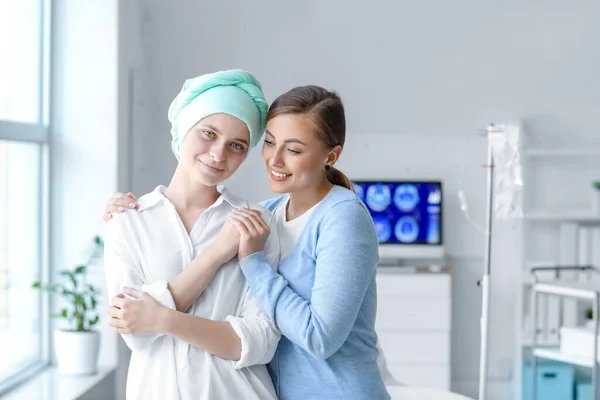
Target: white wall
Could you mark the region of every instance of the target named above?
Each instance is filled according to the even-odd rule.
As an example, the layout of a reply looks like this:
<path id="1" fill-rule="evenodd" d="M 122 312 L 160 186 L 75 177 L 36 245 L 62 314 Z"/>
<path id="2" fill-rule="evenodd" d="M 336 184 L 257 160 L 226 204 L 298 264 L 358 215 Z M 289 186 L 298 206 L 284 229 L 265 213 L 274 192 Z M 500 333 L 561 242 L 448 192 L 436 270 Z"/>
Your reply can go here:
<path id="1" fill-rule="evenodd" d="M 480 293 L 475 284 L 482 272 L 483 236 L 461 216 L 456 197 L 458 188 L 465 189 L 472 217 L 483 226 L 485 206 L 485 172 L 480 166 L 485 160 L 485 143 L 474 134 L 490 122 L 523 122 L 532 143 L 569 141 L 600 144 L 596 118 L 600 102 L 600 53 L 600 28 L 594 19 L 600 12 L 600 2 L 465 0 L 450 2 L 440 0 L 347 2 L 343 0 L 288 2 L 270 0 L 207 2 L 188 0 L 174 4 L 157 0 L 136 3 L 138 21 L 128 22 L 129 48 L 134 55 L 126 63 L 133 78 L 130 118 L 131 135 L 128 158 L 132 166 L 129 189 L 141 195 L 160 183 L 167 184 L 176 163 L 169 146 L 168 106 L 186 78 L 224 68 L 245 68 L 253 71 L 263 84 L 268 100 L 296 85 L 311 83 L 337 89 L 346 103 L 348 126 L 347 147 L 338 166 L 352 178 L 443 178 L 445 185 L 444 237 L 454 266 L 452 363 L 453 389 L 475 397 L 477 389 Z M 493 398 L 513 398 L 509 392 L 513 360 L 516 289 L 514 283 L 520 268 L 506 253 L 518 242 L 519 230 L 514 225 L 498 224 L 495 244 L 492 329 L 490 373 Z M 231 180 L 232 189 L 255 201 L 270 196 L 258 150 L 254 150 L 245 166 Z"/>
<path id="2" fill-rule="evenodd" d="M 51 268 L 56 279 L 60 279 L 56 273 L 65 268 L 72 268 L 85 260 L 85 251 L 89 246 L 94 235 L 103 233 L 104 227 L 102 217 L 105 199 L 116 190 L 117 136 L 117 0 L 87 0 L 83 1 L 53 1 L 52 27 L 51 102 L 51 181 L 50 238 Z M 108 326 L 106 319 L 107 302 L 102 264 L 90 270 L 90 279 L 100 289 L 102 294 L 98 308 L 100 319 L 97 329 L 102 333 L 99 364 L 117 364 L 116 335 Z M 61 301 L 53 301 L 53 309 L 58 309 Z M 63 327 L 61 321 L 55 321 L 54 327 Z"/>

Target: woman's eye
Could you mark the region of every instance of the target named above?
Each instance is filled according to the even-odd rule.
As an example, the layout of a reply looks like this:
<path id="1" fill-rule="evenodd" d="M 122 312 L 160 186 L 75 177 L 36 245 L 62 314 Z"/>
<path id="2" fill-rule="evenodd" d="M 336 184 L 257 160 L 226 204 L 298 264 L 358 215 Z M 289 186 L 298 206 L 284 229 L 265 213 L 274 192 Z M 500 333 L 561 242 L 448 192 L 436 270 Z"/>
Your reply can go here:
<path id="1" fill-rule="evenodd" d="M 300 152 L 292 149 L 288 149 L 288 152 L 295 155 L 300 154 Z"/>
<path id="2" fill-rule="evenodd" d="M 215 134 L 213 132 L 206 130 L 202 132 L 204 133 L 204 135 L 208 137 L 212 137 L 211 138 L 215 136 Z"/>
<path id="3" fill-rule="evenodd" d="M 232 143 L 231 146 L 237 150 L 243 150 L 244 148 L 244 146 L 238 143 Z"/>
<path id="4" fill-rule="evenodd" d="M 273 142 L 270 141 L 265 139 L 264 142 L 265 144 L 269 146 L 273 146 Z"/>

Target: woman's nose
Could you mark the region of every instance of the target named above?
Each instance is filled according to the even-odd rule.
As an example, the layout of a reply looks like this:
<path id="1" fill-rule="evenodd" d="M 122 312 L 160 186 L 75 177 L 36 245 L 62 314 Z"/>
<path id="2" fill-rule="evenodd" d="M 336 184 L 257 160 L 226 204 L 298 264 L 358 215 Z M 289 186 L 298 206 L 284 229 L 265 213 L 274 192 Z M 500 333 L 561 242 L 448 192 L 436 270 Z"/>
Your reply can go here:
<path id="1" fill-rule="evenodd" d="M 221 162 L 225 161 L 225 150 L 224 145 L 216 144 L 211 147 L 209 154 L 213 160 L 217 162 Z"/>
<path id="2" fill-rule="evenodd" d="M 270 164 L 274 166 L 280 166 L 284 165 L 283 157 L 282 156 L 281 151 L 277 150 L 276 149 L 273 153 L 272 158 L 271 156 Z"/>

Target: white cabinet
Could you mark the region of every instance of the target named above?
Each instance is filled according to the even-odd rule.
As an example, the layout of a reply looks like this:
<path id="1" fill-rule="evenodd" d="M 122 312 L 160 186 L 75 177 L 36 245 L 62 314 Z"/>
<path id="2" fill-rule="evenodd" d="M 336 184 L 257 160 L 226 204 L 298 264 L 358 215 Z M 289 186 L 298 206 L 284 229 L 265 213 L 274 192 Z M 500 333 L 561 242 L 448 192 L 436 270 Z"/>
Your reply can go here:
<path id="1" fill-rule="evenodd" d="M 376 329 L 387 363 L 388 368 L 396 380 L 408 385 L 450 390 L 450 343 L 451 321 L 451 275 L 447 273 L 393 273 L 398 270 L 391 268 L 381 268 L 377 275 L 378 307 L 376 323 Z"/>

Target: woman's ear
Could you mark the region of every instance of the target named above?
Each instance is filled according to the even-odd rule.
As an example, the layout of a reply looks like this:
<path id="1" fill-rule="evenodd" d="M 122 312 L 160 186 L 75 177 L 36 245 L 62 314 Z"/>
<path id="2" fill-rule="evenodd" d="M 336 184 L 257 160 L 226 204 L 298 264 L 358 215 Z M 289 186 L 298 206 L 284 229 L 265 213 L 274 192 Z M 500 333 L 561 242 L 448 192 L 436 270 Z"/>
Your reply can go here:
<path id="1" fill-rule="evenodd" d="M 326 157 L 325 164 L 332 166 L 336 163 L 340 156 L 343 149 L 341 145 L 337 145 L 327 152 Z"/>

